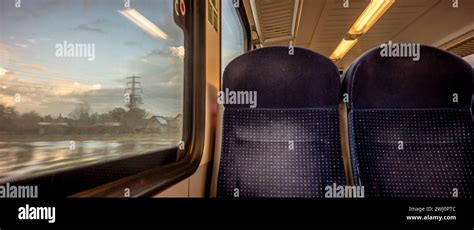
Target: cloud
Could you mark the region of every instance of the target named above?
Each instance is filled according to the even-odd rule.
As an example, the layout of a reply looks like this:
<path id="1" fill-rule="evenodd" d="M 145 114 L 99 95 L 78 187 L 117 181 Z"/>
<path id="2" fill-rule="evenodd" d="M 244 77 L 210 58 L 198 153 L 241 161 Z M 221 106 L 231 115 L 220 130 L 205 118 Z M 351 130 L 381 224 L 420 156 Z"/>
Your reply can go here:
<path id="1" fill-rule="evenodd" d="M 184 55 L 182 50 L 178 48 L 174 47 L 164 47 L 162 48 L 157 48 L 153 50 L 147 54 L 143 56 L 141 60 L 133 62 L 131 68 L 135 70 L 140 72 L 143 77 L 143 80 L 153 80 L 147 85 L 152 84 L 149 86 L 157 86 L 162 85 L 166 82 L 169 86 L 169 82 L 178 79 L 182 79 L 183 75 L 184 66 L 183 59 L 179 56 Z M 182 82 L 179 84 L 182 85 Z"/>
<path id="2" fill-rule="evenodd" d="M 157 48 L 153 50 L 144 56 L 144 58 L 154 58 L 158 57 L 167 58 L 171 55 L 171 50 Z"/>
<path id="3" fill-rule="evenodd" d="M 29 47 L 29 44 L 21 43 L 15 43 L 14 45 L 21 48 L 25 49 Z"/>
<path id="4" fill-rule="evenodd" d="M 173 55 L 179 57 L 180 59 L 184 59 L 185 53 L 185 51 L 184 46 L 180 46 L 176 47 L 169 47 L 172 52 Z"/>
<path id="5" fill-rule="evenodd" d="M 13 54 L 19 49 L 18 47 L 9 45 L 4 43 L 0 43 L 0 58 L 3 60 L 16 61 L 17 59 L 15 55 Z"/>
<path id="6" fill-rule="evenodd" d="M 142 47 L 142 43 L 138 42 L 131 41 L 128 41 L 124 42 L 124 45 L 130 47 Z"/>
<path id="7" fill-rule="evenodd" d="M 23 68 L 27 68 L 25 69 L 41 72 L 49 72 L 49 69 L 46 67 L 41 65 L 35 64 L 23 63 L 19 63 L 19 65 Z"/>
<path id="8" fill-rule="evenodd" d="M 78 25 L 72 30 L 89 32 L 100 33 L 104 33 L 106 32 L 102 29 L 107 26 L 111 26 L 111 22 L 110 21 L 106 19 L 101 18 L 90 22 L 90 23 Z"/>
<path id="9" fill-rule="evenodd" d="M 70 111 L 64 108 L 74 107 L 74 103 L 83 103 L 82 98 L 86 95 L 92 94 L 103 89 L 101 84 L 83 84 L 64 80 L 60 81 L 56 80 L 40 80 L 31 81 L 20 73 L 11 72 L 7 72 L 0 76 L 0 93 L 3 97 L 0 97 L 0 104 L 4 104 L 8 106 L 15 106 L 19 112 L 26 112 L 34 110 L 43 114 L 66 113 Z M 21 101 L 16 103 L 15 99 L 15 95 L 21 95 Z M 55 107 L 52 106 L 54 103 Z"/>
<path id="10" fill-rule="evenodd" d="M 59 70 L 50 68 L 43 65 L 38 64 L 26 63 L 19 61 L 15 61 L 15 67 L 13 68 L 17 74 L 22 74 L 33 75 L 38 77 L 59 78 L 61 77 L 59 76 L 63 76 L 63 72 Z"/>
<path id="11" fill-rule="evenodd" d="M 163 59 L 172 60 L 176 58 L 176 57 L 180 59 L 184 59 L 185 53 L 185 51 L 184 46 L 170 46 L 172 47 L 168 47 L 168 49 L 164 48 L 158 48 L 153 50 L 149 53 L 144 56 L 143 58 L 147 60 L 154 59 Z"/>
<path id="12" fill-rule="evenodd" d="M 8 71 L 4 68 L 0 66 L 0 76 L 1 76 L 5 75 Z"/>
<path id="13" fill-rule="evenodd" d="M 83 24 L 78 26 L 74 28 L 73 29 L 73 30 L 80 31 L 92 32 L 101 33 L 106 33 L 100 28 L 89 25 Z"/>

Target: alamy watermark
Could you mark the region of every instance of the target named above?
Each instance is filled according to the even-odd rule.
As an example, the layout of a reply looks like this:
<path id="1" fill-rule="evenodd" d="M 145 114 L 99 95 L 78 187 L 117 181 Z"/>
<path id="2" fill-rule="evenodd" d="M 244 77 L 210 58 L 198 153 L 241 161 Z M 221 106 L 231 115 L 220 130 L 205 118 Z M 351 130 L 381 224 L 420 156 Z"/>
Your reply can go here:
<path id="1" fill-rule="evenodd" d="M 383 57 L 411 57 L 413 61 L 419 61 L 420 59 L 420 44 L 418 43 L 394 43 L 391 41 L 387 42 L 389 43 L 385 43 L 381 44 L 380 49 L 381 47 L 380 56 Z"/>
<path id="2" fill-rule="evenodd" d="M 26 205 L 18 208 L 18 220 L 45 220 L 49 223 L 55 223 L 56 220 L 55 215 L 55 207 L 34 207 L 27 204 Z M 38 198 L 38 186 L 24 185 L 12 185 L 9 183 L 4 184 L 0 186 L 0 198 Z"/>
<path id="3" fill-rule="evenodd" d="M 12 185 L 9 183 L 4 184 L 6 185 L 0 185 L 0 198 L 38 198 L 38 186 L 32 186 L 22 185 L 20 186 Z"/>
<path id="4" fill-rule="evenodd" d="M 257 106 L 257 91 L 233 91 L 226 88 L 225 91 L 219 91 L 217 97 L 218 95 L 218 104 L 222 104 L 239 105 L 249 105 L 250 108 L 256 108 Z"/>
<path id="5" fill-rule="evenodd" d="M 57 57 L 72 57 L 87 58 L 88 61 L 94 61 L 96 56 L 95 53 L 95 44 L 93 43 L 72 43 L 65 41 L 62 43 L 57 43 L 55 46 L 56 50 L 55 55 Z"/>
<path id="6" fill-rule="evenodd" d="M 338 185 L 334 183 L 325 187 L 325 198 L 364 198 L 365 196 L 364 186 L 356 186 Z"/>
<path id="7" fill-rule="evenodd" d="M 35 207 L 31 206 L 27 203 L 24 207 L 20 207 L 18 210 L 18 219 L 21 220 L 47 220 L 49 224 L 50 223 L 55 223 L 56 218 L 55 217 L 55 207 Z"/>

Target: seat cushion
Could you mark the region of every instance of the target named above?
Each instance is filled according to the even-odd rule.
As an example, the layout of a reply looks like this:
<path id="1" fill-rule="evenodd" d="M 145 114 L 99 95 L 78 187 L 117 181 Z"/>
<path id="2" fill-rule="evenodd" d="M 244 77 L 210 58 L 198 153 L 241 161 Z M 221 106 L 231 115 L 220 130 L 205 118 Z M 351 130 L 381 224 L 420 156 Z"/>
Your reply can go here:
<path id="1" fill-rule="evenodd" d="M 222 152 L 218 176 L 217 197 L 234 197 L 237 190 L 240 197 L 324 197 L 324 187 L 334 183 L 341 185 L 345 184 L 345 180 L 340 145 L 338 114 L 338 109 L 294 109 L 290 110 L 272 109 L 241 109 L 234 108 L 225 110 L 224 117 Z M 290 150 L 292 143 L 294 148 Z"/>
<path id="2" fill-rule="evenodd" d="M 459 197 L 473 197 L 474 179 L 474 129 L 469 110 L 465 109 L 437 109 L 415 110 L 375 110 L 371 109 L 351 111 L 349 115 L 349 123 L 352 167 L 355 180 L 357 184 L 365 185 L 365 197 L 454 197 L 454 189 L 457 189 Z"/>

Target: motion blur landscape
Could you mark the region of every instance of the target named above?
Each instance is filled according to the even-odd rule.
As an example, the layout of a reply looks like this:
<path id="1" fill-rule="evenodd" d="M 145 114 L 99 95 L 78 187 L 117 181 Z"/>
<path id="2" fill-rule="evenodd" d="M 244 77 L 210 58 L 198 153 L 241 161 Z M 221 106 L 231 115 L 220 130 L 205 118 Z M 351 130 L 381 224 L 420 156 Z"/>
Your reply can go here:
<path id="1" fill-rule="evenodd" d="M 183 98 L 183 60 L 185 55 L 182 31 L 177 25 L 169 22 L 173 20 L 173 2 L 147 0 L 134 2 L 130 9 L 124 8 L 123 1 L 110 1 L 39 0 L 35 1 L 24 1 L 18 8 L 13 1 L 0 1 L 0 28 L 0 180 L 9 178 L 114 159 L 129 155 L 140 154 L 177 146 L 181 138 Z M 57 46 L 63 44 L 90 44 L 94 46 L 94 59 L 79 55 L 57 56 Z M 144 17 L 161 29 L 166 36 L 160 37 L 151 36 L 124 16 L 127 10 Z"/>

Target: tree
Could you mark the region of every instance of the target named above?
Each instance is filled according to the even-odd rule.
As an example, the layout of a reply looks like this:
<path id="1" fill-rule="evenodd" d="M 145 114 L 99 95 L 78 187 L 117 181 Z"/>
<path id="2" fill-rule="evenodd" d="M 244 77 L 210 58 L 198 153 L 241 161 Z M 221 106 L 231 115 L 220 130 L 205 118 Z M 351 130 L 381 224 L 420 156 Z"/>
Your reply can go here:
<path id="1" fill-rule="evenodd" d="M 124 124 L 126 128 L 130 131 L 135 132 L 141 129 L 142 129 L 146 122 L 146 119 L 147 113 L 145 110 L 137 108 L 133 108 L 126 112 L 124 119 Z"/>
<path id="2" fill-rule="evenodd" d="M 114 122 L 114 120 L 111 115 L 109 111 L 108 113 L 103 113 L 98 116 L 98 122 L 102 123 L 109 122 Z"/>
<path id="3" fill-rule="evenodd" d="M 90 110 L 91 109 L 89 103 L 86 102 L 86 103 L 77 104 L 73 111 L 70 114 L 69 112 L 69 117 L 70 117 L 75 120 L 80 120 L 80 119 L 85 117 L 86 113 L 88 118 Z"/>
<path id="4" fill-rule="evenodd" d="M 113 110 L 109 112 L 109 114 L 114 122 L 122 122 L 125 117 L 125 116 L 127 112 L 125 109 L 118 107 L 119 108 L 114 108 Z"/>
<path id="5" fill-rule="evenodd" d="M 43 117 L 43 121 L 46 122 L 52 122 L 54 120 L 51 115 L 47 115 Z"/>
<path id="6" fill-rule="evenodd" d="M 36 132 L 39 126 L 38 127 L 38 123 L 42 121 L 43 119 L 40 114 L 34 111 L 31 111 L 23 114 L 19 117 L 17 126 L 20 127 L 21 130 L 25 132 Z"/>
<path id="7" fill-rule="evenodd" d="M 91 124 L 97 124 L 99 121 L 99 115 L 96 111 L 95 113 L 92 113 L 89 118 L 90 125 Z"/>
<path id="8" fill-rule="evenodd" d="M 6 132 L 15 130 L 16 126 L 16 122 L 18 118 L 18 113 L 13 107 L 9 107 L 4 105 L 0 105 L 0 132 Z"/>

